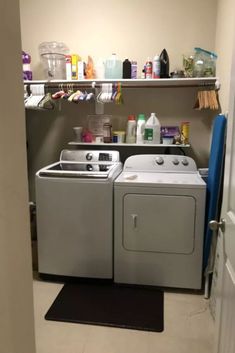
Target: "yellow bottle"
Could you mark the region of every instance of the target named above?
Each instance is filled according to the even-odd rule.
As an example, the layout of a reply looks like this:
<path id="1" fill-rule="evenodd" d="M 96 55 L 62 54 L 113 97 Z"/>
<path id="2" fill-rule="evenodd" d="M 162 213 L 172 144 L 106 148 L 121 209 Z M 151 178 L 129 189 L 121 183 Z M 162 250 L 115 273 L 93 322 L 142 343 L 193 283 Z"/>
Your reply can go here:
<path id="1" fill-rule="evenodd" d="M 189 122 L 182 122 L 181 125 L 181 140 L 182 144 L 189 144 Z"/>
<path id="2" fill-rule="evenodd" d="M 81 61 L 81 57 L 77 54 L 72 54 L 71 57 L 71 62 L 72 76 L 72 80 L 77 80 L 78 78 L 78 62 Z"/>

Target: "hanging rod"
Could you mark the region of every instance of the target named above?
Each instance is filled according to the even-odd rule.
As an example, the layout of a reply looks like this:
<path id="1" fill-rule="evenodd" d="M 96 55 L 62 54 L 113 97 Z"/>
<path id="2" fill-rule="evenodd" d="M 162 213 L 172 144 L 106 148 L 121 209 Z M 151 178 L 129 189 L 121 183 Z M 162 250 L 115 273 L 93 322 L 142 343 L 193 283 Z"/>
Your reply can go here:
<path id="1" fill-rule="evenodd" d="M 206 77 L 204 78 L 188 78 L 150 79 L 121 79 L 113 80 L 109 79 L 99 80 L 79 80 L 70 81 L 64 80 L 42 81 L 24 81 L 24 84 L 30 85 L 37 84 L 45 84 L 45 88 L 50 89 L 58 89 L 62 87 L 67 87 L 71 86 L 74 88 L 82 88 L 86 89 L 97 88 L 101 88 L 103 83 L 121 83 L 122 88 L 179 88 L 190 87 L 213 87 L 218 90 L 220 86 L 218 78 L 212 77 Z"/>

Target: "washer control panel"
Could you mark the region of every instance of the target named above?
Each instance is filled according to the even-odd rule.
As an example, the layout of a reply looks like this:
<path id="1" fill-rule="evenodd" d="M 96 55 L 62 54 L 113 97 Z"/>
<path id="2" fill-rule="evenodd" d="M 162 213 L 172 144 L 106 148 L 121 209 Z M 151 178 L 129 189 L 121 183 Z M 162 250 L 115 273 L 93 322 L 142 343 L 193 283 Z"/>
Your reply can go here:
<path id="1" fill-rule="evenodd" d="M 197 172 L 197 167 L 195 161 L 190 157 L 182 155 L 136 155 L 129 157 L 126 161 L 124 165 L 124 170 L 129 171 L 153 172 L 171 172 L 175 173 L 177 172 L 188 173 Z"/>

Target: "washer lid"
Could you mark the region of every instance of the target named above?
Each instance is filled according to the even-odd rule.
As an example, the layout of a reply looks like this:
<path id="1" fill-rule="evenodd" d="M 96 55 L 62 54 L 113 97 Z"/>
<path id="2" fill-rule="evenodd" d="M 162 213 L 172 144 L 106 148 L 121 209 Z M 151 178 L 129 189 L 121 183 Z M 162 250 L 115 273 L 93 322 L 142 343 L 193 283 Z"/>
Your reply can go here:
<path id="1" fill-rule="evenodd" d="M 55 177 L 65 177 L 88 178 L 108 178 L 110 173 L 115 167 L 118 163 L 112 163 L 114 164 L 106 163 L 85 163 L 65 162 L 59 162 L 48 166 L 40 170 L 39 173 L 40 176 Z"/>
<path id="2" fill-rule="evenodd" d="M 206 188 L 206 184 L 200 176 L 198 172 L 192 173 L 166 173 L 144 172 L 122 172 L 115 181 L 115 185 L 123 185 L 132 187 L 139 186 L 145 186 L 152 187 L 156 186 L 161 187 L 181 187 L 185 188 L 192 187 L 202 188 Z"/>

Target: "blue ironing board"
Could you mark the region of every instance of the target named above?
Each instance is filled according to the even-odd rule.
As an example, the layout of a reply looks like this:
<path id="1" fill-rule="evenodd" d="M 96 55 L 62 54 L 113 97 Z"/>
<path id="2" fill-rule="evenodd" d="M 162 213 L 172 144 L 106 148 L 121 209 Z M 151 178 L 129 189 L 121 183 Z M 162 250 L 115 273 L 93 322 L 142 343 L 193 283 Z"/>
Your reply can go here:
<path id="1" fill-rule="evenodd" d="M 210 220 L 217 220 L 218 214 L 218 208 L 220 193 L 222 185 L 221 184 L 223 173 L 223 165 L 225 145 L 226 131 L 226 125 L 227 121 L 224 115 L 219 115 L 215 117 L 213 124 L 212 140 L 211 145 L 209 161 L 207 185 L 206 200 L 205 225 L 204 251 L 203 260 L 203 265 L 204 271 L 207 266 L 210 253 L 213 232 L 210 230 L 208 225 Z"/>

